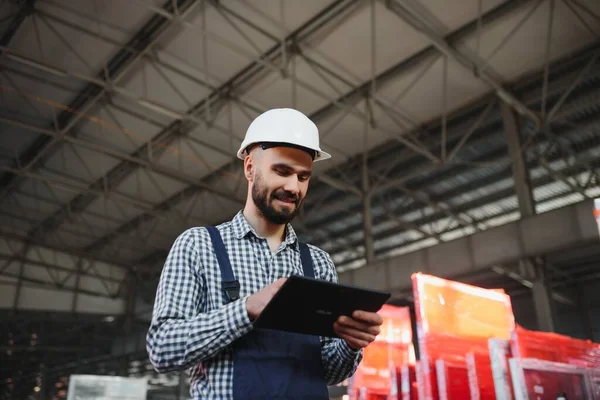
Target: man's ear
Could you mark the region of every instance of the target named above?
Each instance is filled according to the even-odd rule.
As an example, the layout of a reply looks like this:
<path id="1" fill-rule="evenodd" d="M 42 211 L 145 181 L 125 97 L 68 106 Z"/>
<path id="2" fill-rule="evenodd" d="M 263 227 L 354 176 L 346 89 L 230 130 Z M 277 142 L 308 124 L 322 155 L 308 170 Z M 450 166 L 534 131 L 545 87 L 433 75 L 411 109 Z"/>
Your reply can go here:
<path id="1" fill-rule="evenodd" d="M 251 155 L 249 155 L 245 157 L 244 162 L 244 174 L 248 182 L 252 182 L 253 181 L 254 171 L 256 167 L 256 162 Z"/>

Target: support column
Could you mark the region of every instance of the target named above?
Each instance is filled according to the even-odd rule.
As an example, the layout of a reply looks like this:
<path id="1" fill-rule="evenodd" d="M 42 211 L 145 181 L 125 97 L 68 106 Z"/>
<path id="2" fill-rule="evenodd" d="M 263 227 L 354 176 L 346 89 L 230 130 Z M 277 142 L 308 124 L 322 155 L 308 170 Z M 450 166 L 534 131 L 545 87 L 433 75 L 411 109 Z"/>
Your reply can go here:
<path id="1" fill-rule="evenodd" d="M 530 183 L 529 174 L 523 154 L 516 116 L 513 110 L 505 103 L 501 101 L 500 106 L 510 154 L 512 161 L 512 169 L 521 217 L 526 217 L 535 214 L 535 204 Z"/>
<path id="2" fill-rule="evenodd" d="M 363 223 L 365 254 L 366 260 L 368 264 L 374 261 L 374 250 L 372 224 L 372 206 L 371 208 L 372 196 L 369 187 L 368 172 L 366 161 L 364 161 L 362 169 L 363 193 L 362 197 L 363 203 Z M 367 158 L 366 154 L 362 157 Z"/>
<path id="3" fill-rule="evenodd" d="M 134 272 L 128 272 L 127 274 L 125 283 L 126 287 L 126 297 L 124 329 L 126 334 L 129 335 L 133 332 L 133 324 L 135 317 L 136 295 L 137 295 L 136 284 L 137 279 Z"/>
<path id="4" fill-rule="evenodd" d="M 533 280 L 532 293 L 536 317 L 539 331 L 553 332 L 555 331 L 551 300 L 549 290 L 545 281 L 545 272 L 544 265 L 538 262 L 534 262 L 535 279 Z"/>
<path id="5" fill-rule="evenodd" d="M 367 263 L 369 264 L 373 262 L 375 258 L 374 249 L 373 237 L 372 224 L 371 195 L 370 193 L 366 193 L 363 198 L 363 205 L 364 237 L 365 255 Z"/>
<path id="6" fill-rule="evenodd" d="M 371 264 L 375 260 L 372 225 L 372 193 L 370 189 L 370 181 L 368 171 L 368 139 L 371 132 L 371 110 L 369 106 L 370 99 L 366 98 L 365 101 L 365 123 L 364 148 L 362 156 L 361 178 L 362 186 L 363 216 L 364 245 L 365 247 L 365 256 L 367 264 Z"/>

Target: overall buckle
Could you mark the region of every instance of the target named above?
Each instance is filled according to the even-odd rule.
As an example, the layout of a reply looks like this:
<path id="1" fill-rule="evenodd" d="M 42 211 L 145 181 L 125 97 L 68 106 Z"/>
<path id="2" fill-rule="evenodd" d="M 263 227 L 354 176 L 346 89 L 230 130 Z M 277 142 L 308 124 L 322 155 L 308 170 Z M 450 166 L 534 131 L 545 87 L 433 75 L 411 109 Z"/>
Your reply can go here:
<path id="1" fill-rule="evenodd" d="M 221 285 L 222 286 L 222 290 L 226 293 L 228 300 L 231 301 L 238 300 L 240 295 L 240 286 L 239 281 L 235 280 L 236 281 L 223 281 Z"/>

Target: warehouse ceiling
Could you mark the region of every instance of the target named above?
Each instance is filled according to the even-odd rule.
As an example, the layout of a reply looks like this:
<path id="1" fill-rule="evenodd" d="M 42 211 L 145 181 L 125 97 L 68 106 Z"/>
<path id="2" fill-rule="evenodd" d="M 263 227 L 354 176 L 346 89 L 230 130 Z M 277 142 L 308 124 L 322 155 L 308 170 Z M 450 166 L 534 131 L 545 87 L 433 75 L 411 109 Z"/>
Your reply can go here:
<path id="1" fill-rule="evenodd" d="M 300 237 L 329 251 L 340 270 L 360 267 L 372 259 L 408 252 L 515 220 L 522 217 L 505 128 L 507 114 L 515 121 L 534 199 L 534 212 L 542 212 L 598 196 L 600 140 L 600 3 L 593 0 L 441 0 L 281 1 L 250 0 L 194 1 L 17 0 L 0 2 L 0 282 L 6 290 L 0 298 L 5 309 L 105 314 L 124 313 L 136 283 L 149 299 L 167 253 L 176 236 L 189 227 L 224 222 L 242 207 L 247 188 L 235 153 L 252 118 L 272 107 L 298 107 L 319 125 L 323 147 L 334 159 L 318 163 L 302 215 L 294 225 Z M 568 271 L 577 280 L 596 274 L 598 255 Z M 515 280 L 494 270 L 492 284 L 513 284 Z"/>

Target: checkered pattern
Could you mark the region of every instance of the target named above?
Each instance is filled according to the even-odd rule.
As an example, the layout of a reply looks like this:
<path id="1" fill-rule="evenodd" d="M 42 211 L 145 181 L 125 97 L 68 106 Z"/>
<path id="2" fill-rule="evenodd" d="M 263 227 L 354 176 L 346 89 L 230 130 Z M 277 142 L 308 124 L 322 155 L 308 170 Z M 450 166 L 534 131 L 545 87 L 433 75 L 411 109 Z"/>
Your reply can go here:
<path id="1" fill-rule="evenodd" d="M 208 232 L 205 228 L 191 228 L 180 235 L 175 241 L 164 266 L 157 291 L 152 321 L 147 337 L 147 349 L 152 363 L 158 372 L 187 369 L 191 369 L 191 394 L 194 399 L 228 399 L 232 397 L 233 357 L 230 344 L 251 330 L 252 326 L 246 311 L 246 298 L 278 278 L 303 273 L 297 237 L 292 227 L 288 225 L 285 240 L 276 252 L 272 253 L 265 239 L 259 237 L 240 212 L 232 220 L 218 226 L 231 261 L 233 271 L 241 286 L 240 299 L 227 304 L 221 289 L 221 274 Z M 362 351 L 353 351 L 343 339 L 321 338 L 323 359 L 328 384 L 339 383 L 354 373 L 362 358 Z M 336 282 L 337 274 L 330 256 L 316 246 L 309 245 L 313 261 L 316 278 Z"/>

